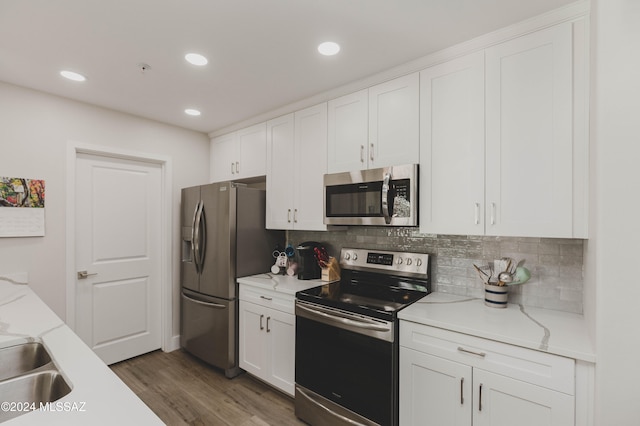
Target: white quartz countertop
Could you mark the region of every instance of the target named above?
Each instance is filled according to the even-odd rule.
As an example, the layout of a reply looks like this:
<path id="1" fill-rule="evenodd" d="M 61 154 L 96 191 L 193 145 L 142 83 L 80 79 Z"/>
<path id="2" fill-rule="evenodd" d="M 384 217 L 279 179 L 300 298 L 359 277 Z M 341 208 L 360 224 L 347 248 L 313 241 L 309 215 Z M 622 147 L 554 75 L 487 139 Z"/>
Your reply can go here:
<path id="1" fill-rule="evenodd" d="M 508 304 L 507 308 L 501 309 L 485 306 L 483 299 L 472 298 L 435 292 L 399 312 L 400 319 L 519 346 L 589 362 L 595 362 L 596 358 L 593 346 L 588 334 L 586 322 L 582 315 L 512 304 Z"/>
<path id="2" fill-rule="evenodd" d="M 102 425 L 127 424 L 162 425 L 163 423 L 91 350 L 27 285 L 0 280 L 0 348 L 28 342 L 38 341 L 42 342 L 51 355 L 54 362 L 72 388 L 70 393 L 56 402 L 60 409 L 56 411 L 33 411 L 6 421 L 2 426 L 27 425 Z"/>
<path id="3" fill-rule="evenodd" d="M 271 273 L 265 273 L 245 277 L 237 278 L 238 283 L 266 289 L 291 295 L 294 295 L 298 291 L 304 290 L 328 283 L 319 279 L 309 280 L 299 280 L 296 276 L 280 275 L 275 275 Z"/>

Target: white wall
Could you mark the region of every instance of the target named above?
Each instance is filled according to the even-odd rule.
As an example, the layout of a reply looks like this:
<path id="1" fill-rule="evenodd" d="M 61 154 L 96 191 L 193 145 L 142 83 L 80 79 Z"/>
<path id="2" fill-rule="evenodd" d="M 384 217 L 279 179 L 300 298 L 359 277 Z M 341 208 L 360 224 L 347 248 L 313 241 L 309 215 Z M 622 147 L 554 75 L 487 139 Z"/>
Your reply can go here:
<path id="1" fill-rule="evenodd" d="M 595 229 L 590 242 L 588 259 L 595 259 L 596 265 L 587 272 L 595 273 L 596 293 L 595 315 L 597 356 L 596 375 L 596 425 L 637 425 L 640 420 L 640 392 L 637 387 L 640 382 L 640 281 L 636 272 L 640 251 L 640 17 L 640 3 L 636 0 L 592 0 L 594 66 L 592 68 L 592 140 L 596 157 L 592 183 L 595 187 L 595 199 L 591 210 L 595 215 Z"/>
<path id="2" fill-rule="evenodd" d="M 209 138 L 204 134 L 183 129 L 3 83 L 0 82 L 0 176 L 7 176 L 44 179 L 46 184 L 45 221 L 46 233 L 45 237 L 23 238 L 0 238 L 0 273 L 29 272 L 30 286 L 63 320 L 66 315 L 65 251 L 66 189 L 66 158 L 68 141 L 116 148 L 170 157 L 172 164 L 173 190 L 172 210 L 173 226 L 173 274 L 172 281 L 174 289 L 173 336 L 179 334 L 179 305 L 178 301 L 179 279 L 179 208 L 181 188 L 209 182 Z"/>

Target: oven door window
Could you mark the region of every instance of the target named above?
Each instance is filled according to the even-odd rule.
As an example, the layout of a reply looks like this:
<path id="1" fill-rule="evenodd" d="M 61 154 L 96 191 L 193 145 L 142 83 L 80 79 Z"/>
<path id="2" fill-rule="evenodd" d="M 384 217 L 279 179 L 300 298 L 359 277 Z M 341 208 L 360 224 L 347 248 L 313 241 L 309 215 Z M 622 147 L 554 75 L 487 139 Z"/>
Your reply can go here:
<path id="1" fill-rule="evenodd" d="M 296 383 L 363 416 L 381 424 L 394 424 L 395 400 L 394 396 L 397 391 L 393 378 L 393 366 L 396 360 L 392 343 L 359 334 L 297 316 L 296 321 Z"/>

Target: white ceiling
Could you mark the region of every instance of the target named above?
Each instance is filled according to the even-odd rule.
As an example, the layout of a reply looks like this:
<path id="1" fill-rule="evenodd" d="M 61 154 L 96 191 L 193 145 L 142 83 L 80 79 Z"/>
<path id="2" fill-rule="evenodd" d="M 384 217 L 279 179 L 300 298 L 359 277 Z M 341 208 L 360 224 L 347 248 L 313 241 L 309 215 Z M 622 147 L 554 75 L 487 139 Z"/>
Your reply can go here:
<path id="1" fill-rule="evenodd" d="M 84 0 L 0 0 L 0 80 L 202 132 L 212 131 L 388 69 L 477 36 L 562 6 L 573 0 Z M 316 52 L 316 45 L 325 40 L 337 41 L 343 49 L 336 57 L 323 57 Z M 209 57 L 209 65 L 197 68 L 183 60 L 187 52 L 197 52 Z M 63 68 L 77 71 L 89 77 L 85 83 L 75 83 L 64 79 L 58 74 Z M 183 110 L 190 107 L 201 109 L 201 117 L 185 116 Z M 141 73 L 139 63 L 151 64 L 151 70 Z"/>

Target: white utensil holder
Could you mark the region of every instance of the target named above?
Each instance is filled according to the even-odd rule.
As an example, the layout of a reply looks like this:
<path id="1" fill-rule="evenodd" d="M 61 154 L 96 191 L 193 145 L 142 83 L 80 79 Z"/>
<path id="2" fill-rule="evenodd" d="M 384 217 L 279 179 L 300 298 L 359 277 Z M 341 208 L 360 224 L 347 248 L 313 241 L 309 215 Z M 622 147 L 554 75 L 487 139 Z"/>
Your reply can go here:
<path id="1" fill-rule="evenodd" d="M 490 307 L 497 308 L 507 308 L 508 292 L 508 285 L 500 286 L 492 284 L 485 284 L 485 305 Z"/>

